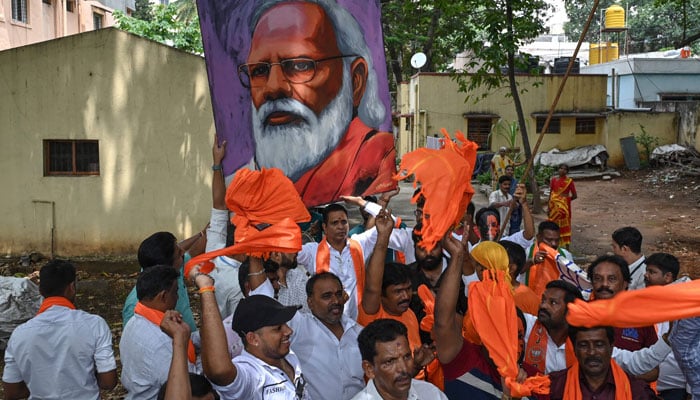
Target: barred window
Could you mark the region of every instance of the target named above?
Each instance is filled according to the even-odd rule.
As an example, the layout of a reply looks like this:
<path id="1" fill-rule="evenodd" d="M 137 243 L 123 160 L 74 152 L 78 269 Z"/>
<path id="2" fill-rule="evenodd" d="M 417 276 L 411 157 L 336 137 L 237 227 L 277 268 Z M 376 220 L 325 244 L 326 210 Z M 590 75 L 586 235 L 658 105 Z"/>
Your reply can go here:
<path id="1" fill-rule="evenodd" d="M 97 140 L 44 140 L 44 176 L 89 175 L 99 175 L 100 171 L 99 164 L 99 146 Z"/>

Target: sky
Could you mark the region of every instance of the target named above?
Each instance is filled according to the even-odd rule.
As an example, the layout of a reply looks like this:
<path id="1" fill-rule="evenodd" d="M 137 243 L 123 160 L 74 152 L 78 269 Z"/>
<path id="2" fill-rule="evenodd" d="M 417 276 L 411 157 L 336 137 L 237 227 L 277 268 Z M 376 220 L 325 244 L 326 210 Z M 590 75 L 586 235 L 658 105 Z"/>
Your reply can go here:
<path id="1" fill-rule="evenodd" d="M 550 19 L 547 25 L 550 29 L 550 34 L 558 34 L 563 33 L 563 25 L 567 18 L 563 0 L 547 0 L 547 2 L 553 6 L 553 11 Z"/>

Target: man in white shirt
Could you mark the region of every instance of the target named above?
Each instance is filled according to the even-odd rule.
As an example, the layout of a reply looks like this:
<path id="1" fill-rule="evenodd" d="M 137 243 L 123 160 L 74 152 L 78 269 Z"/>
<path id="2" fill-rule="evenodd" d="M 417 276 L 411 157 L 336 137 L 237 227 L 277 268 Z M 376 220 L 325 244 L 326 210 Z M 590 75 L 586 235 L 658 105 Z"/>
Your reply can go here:
<path id="1" fill-rule="evenodd" d="M 346 237 L 349 230 L 348 215 L 346 210 L 341 204 L 331 204 L 324 209 L 323 216 L 323 224 L 324 238 L 321 243 L 311 242 L 304 244 L 297 258 L 298 263 L 304 265 L 311 274 L 323 272 L 331 272 L 339 277 L 348 296 L 348 300 L 345 306 L 344 314 L 353 320 L 357 319 L 358 307 L 358 281 L 357 272 L 362 272 L 374 248 L 377 237 L 376 229 L 371 229 L 350 238 Z M 393 249 L 402 249 L 396 235 L 392 234 L 389 245 Z"/>
<path id="2" fill-rule="evenodd" d="M 498 189 L 490 193 L 489 198 L 489 206 L 498 210 L 500 217 L 500 221 L 503 222 L 507 216 L 509 207 L 518 205 L 514 202 L 514 198 L 510 193 L 512 178 L 509 176 L 505 175 L 498 178 Z M 509 224 L 506 225 L 504 232 L 509 232 Z"/>
<path id="3" fill-rule="evenodd" d="M 307 400 L 311 398 L 298 359 L 294 353 L 290 351 L 292 330 L 287 324 L 294 316 L 299 307 L 294 306 L 284 306 L 272 298 L 265 295 L 252 295 L 240 301 L 233 316 L 232 328 L 244 341 L 244 351 L 232 360 L 228 355 L 225 333 L 214 294 L 214 281 L 210 276 L 199 272 L 200 266 L 195 266 L 190 273 L 190 277 L 200 292 L 202 325 L 200 332 L 202 343 L 202 363 L 205 375 L 209 378 L 222 399 L 245 399 L 260 400 L 270 398 Z M 262 260 L 251 256 L 251 287 L 257 289 L 267 279 L 262 266 Z"/>
<path id="4" fill-rule="evenodd" d="M 178 271 L 170 267 L 161 265 L 152 267 L 142 272 L 137 281 L 136 286 L 138 301 L 134 309 L 134 315 L 125 326 L 120 343 L 120 353 L 122 365 L 121 383 L 128 392 L 126 399 L 137 399 L 141 400 L 156 399 L 159 389 L 167 380 L 170 365 L 172 358 L 172 339 L 159 328 L 165 312 L 174 309 L 178 299 Z"/>
<path id="5" fill-rule="evenodd" d="M 45 265 L 41 270 L 39 287 L 41 295 L 45 298 L 36 316 L 15 329 L 9 340 L 4 359 L 5 363 L 2 379 L 5 399 L 37 398 L 46 399 L 100 399 L 100 390 L 112 390 L 117 384 L 116 362 L 113 355 L 111 331 L 103 318 L 75 309 L 74 303 L 76 294 L 76 268 L 66 261 L 54 260 Z"/>
<path id="6" fill-rule="evenodd" d="M 412 379 L 412 372 L 414 371 L 413 354 L 408 342 L 407 329 L 401 322 L 391 319 L 378 319 L 366 326 L 360 333 L 358 340 L 360 351 L 362 355 L 362 366 L 369 380 L 366 387 L 353 398 L 353 400 L 396 399 L 406 400 L 429 399 L 447 400 L 447 396 L 431 383 L 419 380 Z"/>
<path id="7" fill-rule="evenodd" d="M 646 270 L 645 258 L 641 250 L 642 242 L 643 238 L 639 230 L 633 227 L 628 226 L 616 230 L 612 235 L 612 249 L 614 254 L 623 258 L 628 265 L 631 277 L 627 290 L 633 290 L 640 289 L 645 287 L 644 281 L 644 277 Z"/>

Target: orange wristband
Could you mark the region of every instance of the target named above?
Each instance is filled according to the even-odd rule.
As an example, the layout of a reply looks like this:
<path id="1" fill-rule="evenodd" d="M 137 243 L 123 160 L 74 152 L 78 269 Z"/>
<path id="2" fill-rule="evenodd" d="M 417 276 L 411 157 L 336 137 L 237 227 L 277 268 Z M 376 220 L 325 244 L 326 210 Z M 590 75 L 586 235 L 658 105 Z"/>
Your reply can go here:
<path id="1" fill-rule="evenodd" d="M 198 290 L 199 293 L 211 292 L 215 292 L 215 287 L 213 286 L 206 286 L 208 287 L 203 287 Z"/>

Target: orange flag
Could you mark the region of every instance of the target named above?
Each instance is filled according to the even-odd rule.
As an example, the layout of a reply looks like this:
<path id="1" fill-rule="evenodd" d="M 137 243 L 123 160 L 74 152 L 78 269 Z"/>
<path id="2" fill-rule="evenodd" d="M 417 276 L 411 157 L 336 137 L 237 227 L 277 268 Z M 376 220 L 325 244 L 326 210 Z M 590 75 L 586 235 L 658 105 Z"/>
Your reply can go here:
<path id="1" fill-rule="evenodd" d="M 297 223 L 308 222 L 311 218 L 292 182 L 278 168 L 257 170 L 240 169 L 235 175 L 226 192 L 226 204 L 229 210 L 235 213 L 231 221 L 235 228 L 235 245 L 203 254 L 193 258 L 185 265 L 185 277 L 195 265 L 202 264 L 201 272 L 208 273 L 213 269 L 212 259 L 222 255 L 247 254 L 258 257 L 268 256 L 271 251 L 288 252 L 297 252 L 302 248 L 301 233 Z"/>
<path id="2" fill-rule="evenodd" d="M 415 174 L 414 187 L 421 183 L 421 193 L 425 198 L 423 226 L 420 233 L 423 239 L 418 244 L 424 248 L 432 250 L 450 228 L 459 224 L 474 193 L 470 183 L 476 158 L 477 144 L 466 139 L 460 131 L 456 132 L 455 137 L 459 143 L 453 142 L 444 128 L 442 132 L 445 137 L 444 147 L 438 150 L 424 148 L 420 148 L 404 155 L 399 166 L 399 173 L 395 176 L 395 180 L 403 180 Z M 412 199 L 415 204 L 417 196 Z"/>
<path id="3" fill-rule="evenodd" d="M 510 285 L 506 280 L 507 274 L 503 271 L 496 271 L 484 270 L 482 281 L 472 283 L 469 290 L 468 301 L 469 306 L 468 310 L 469 316 L 484 345 L 513 397 L 529 396 L 533 393 L 548 394 L 550 383 L 549 376 L 539 375 L 527 378 L 523 383 L 518 383 L 516 379 L 519 371 L 518 360 L 517 317 L 515 306 Z"/>
<path id="4" fill-rule="evenodd" d="M 577 299 L 574 303 L 568 304 L 567 320 L 570 325 L 588 327 L 598 326 L 629 327 L 635 327 L 651 325 L 656 323 L 700 316 L 700 279 L 684 283 L 672 284 L 662 286 L 654 286 L 642 289 L 621 292 L 611 299 L 597 300 L 588 303 Z"/>

